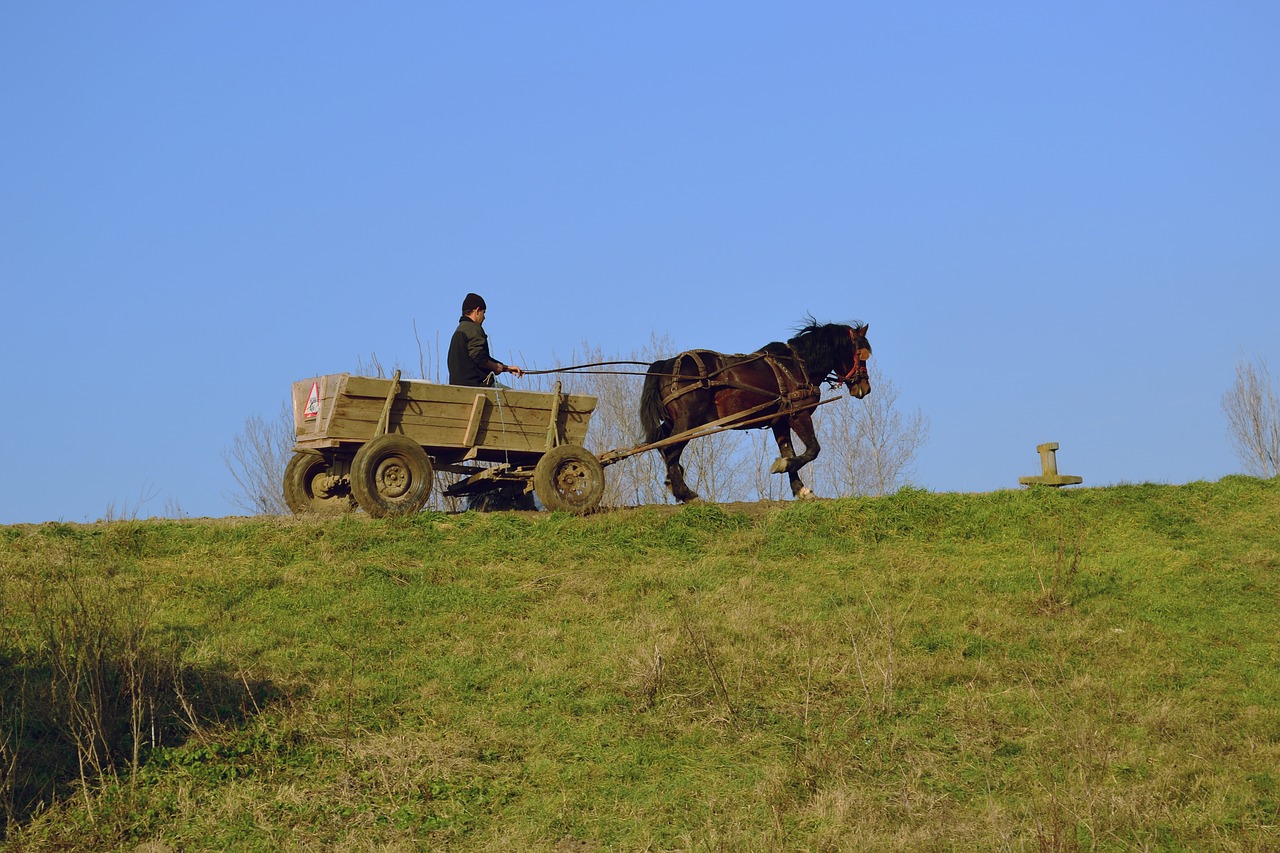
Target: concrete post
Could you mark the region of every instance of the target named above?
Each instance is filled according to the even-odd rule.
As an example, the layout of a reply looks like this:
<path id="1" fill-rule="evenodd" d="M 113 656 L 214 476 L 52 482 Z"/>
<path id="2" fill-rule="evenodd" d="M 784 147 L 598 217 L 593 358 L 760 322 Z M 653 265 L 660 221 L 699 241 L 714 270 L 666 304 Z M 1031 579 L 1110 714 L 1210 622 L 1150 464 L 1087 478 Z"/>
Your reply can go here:
<path id="1" fill-rule="evenodd" d="M 1046 485 L 1056 487 L 1083 483 L 1082 477 L 1059 474 L 1056 461 L 1056 452 L 1060 445 L 1056 442 L 1049 442 L 1036 446 L 1040 456 L 1042 470 L 1042 474 L 1038 476 L 1019 477 L 1019 483 L 1023 485 Z"/>

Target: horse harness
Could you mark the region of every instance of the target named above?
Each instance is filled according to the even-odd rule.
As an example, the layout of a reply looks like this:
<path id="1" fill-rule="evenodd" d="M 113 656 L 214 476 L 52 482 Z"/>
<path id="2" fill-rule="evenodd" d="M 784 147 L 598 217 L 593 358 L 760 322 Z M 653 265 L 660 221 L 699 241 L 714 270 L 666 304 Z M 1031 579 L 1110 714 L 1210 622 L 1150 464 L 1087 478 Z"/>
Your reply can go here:
<path id="1" fill-rule="evenodd" d="M 678 398 L 693 391 L 734 388 L 774 399 L 737 414 L 744 417 L 776 404 L 779 408 L 778 415 L 784 415 L 797 408 L 812 408 L 812 402 L 820 396 L 820 390 L 810 382 L 803 361 L 794 348 L 788 345 L 789 355 L 782 357 L 765 351 L 727 356 L 706 350 L 692 350 L 681 353 L 673 360 L 677 371 L 684 358 L 692 361 L 697 370 L 696 376 L 687 376 L 678 372 L 672 374 L 673 390 L 662 398 L 664 408 Z M 770 391 L 721 375 L 729 370 L 761 359 L 772 369 L 777 385 L 777 391 Z M 706 354 L 734 360 L 714 370 L 708 370 L 703 358 Z"/>

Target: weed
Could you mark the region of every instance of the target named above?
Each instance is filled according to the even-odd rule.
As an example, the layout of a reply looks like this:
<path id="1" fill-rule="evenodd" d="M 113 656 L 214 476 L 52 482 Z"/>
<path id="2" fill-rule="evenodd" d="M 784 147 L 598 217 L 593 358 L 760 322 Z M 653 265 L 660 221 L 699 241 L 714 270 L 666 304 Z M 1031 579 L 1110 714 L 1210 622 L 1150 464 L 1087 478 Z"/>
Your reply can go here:
<path id="1" fill-rule="evenodd" d="M 866 601 L 871 619 L 865 626 L 845 625 L 866 708 L 881 715 L 887 715 L 893 712 L 896 687 L 896 648 L 897 630 L 893 620 L 880 612 L 868 593 Z"/>
<path id="2" fill-rule="evenodd" d="M 1078 541 L 1069 545 L 1060 537 L 1055 543 L 1052 558 L 1052 567 L 1047 580 L 1042 570 L 1036 569 L 1041 593 L 1035 606 L 1042 612 L 1048 614 L 1060 613 L 1071 605 L 1068 594 L 1079 574 L 1082 546 Z"/>
<path id="3" fill-rule="evenodd" d="M 705 667 L 715 695 L 722 703 L 725 713 L 725 720 L 732 723 L 736 716 L 734 705 L 717 663 L 711 642 L 706 632 L 701 626 L 694 624 L 686 607 L 681 607 L 680 612 L 681 627 L 690 643 L 699 662 Z"/>
<path id="4" fill-rule="evenodd" d="M 665 663 L 659 646 L 655 643 L 652 655 L 633 660 L 632 667 L 634 685 L 630 692 L 636 697 L 637 709 L 642 712 L 649 711 L 656 706 L 662 688 Z"/>

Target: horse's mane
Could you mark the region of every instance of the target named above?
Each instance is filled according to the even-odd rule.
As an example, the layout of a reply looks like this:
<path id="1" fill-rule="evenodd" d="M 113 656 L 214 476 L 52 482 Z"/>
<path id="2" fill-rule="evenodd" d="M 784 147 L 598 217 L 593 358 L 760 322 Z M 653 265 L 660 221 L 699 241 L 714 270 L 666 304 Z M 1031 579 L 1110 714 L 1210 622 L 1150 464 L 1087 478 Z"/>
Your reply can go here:
<path id="1" fill-rule="evenodd" d="M 835 360 L 836 347 L 846 343 L 849 328 L 857 332 L 866 326 L 857 320 L 847 324 L 837 323 L 820 323 L 811 315 L 806 315 L 803 325 L 797 328 L 796 335 L 788 340 L 788 345 L 794 348 L 805 362 L 817 365 L 832 365 Z"/>

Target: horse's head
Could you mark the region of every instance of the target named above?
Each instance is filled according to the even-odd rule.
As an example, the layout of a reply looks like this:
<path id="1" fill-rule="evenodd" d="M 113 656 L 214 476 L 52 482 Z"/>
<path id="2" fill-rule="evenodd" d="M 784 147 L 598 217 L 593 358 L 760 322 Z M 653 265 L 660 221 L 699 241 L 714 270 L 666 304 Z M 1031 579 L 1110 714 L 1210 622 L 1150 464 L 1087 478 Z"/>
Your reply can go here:
<path id="1" fill-rule="evenodd" d="M 810 316 L 807 324 L 788 343 L 801 357 L 806 366 L 810 381 L 816 384 L 828 380 L 834 386 L 844 383 L 853 397 L 862 398 L 870 393 L 871 387 L 866 363 L 873 353 L 866 337 L 868 325 L 820 324 Z"/>
<path id="2" fill-rule="evenodd" d="M 860 399 L 868 395 L 872 391 L 866 363 L 873 353 L 866 337 L 869 325 L 854 327 L 843 327 L 847 330 L 848 340 L 837 350 L 840 354 L 835 369 L 840 381 L 847 386 L 851 395 Z"/>

